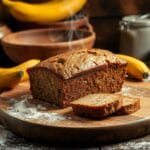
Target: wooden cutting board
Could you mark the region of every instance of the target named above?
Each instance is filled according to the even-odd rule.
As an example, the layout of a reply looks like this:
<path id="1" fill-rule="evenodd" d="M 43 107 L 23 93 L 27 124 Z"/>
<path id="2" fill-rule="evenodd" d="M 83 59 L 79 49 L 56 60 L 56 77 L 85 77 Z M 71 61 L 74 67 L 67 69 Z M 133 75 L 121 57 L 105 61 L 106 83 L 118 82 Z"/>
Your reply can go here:
<path id="1" fill-rule="evenodd" d="M 108 143 L 118 141 L 126 140 L 132 138 L 134 138 L 150 133 L 150 82 L 126 82 L 122 90 L 123 94 L 141 98 L 141 109 L 137 112 L 133 114 L 129 115 L 121 116 L 117 116 L 113 115 L 104 119 L 98 120 L 94 120 L 82 118 L 78 117 L 74 115 L 71 108 L 60 109 L 45 103 L 33 100 L 29 90 L 29 83 L 25 82 L 20 84 L 12 90 L 5 92 L 0 95 L 0 122 L 5 126 L 16 133 L 22 136 L 30 139 L 44 142 L 55 143 L 78 143 L 82 144 L 86 143 L 86 145 L 97 143 L 97 144 L 104 143 Z"/>

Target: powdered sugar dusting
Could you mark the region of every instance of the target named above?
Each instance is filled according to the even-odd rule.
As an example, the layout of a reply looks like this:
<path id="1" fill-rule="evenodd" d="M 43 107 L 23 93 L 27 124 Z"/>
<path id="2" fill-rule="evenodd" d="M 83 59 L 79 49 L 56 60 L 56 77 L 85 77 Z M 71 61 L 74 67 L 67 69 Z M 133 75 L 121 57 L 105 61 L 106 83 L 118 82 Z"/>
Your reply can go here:
<path id="1" fill-rule="evenodd" d="M 33 119 L 37 119 L 41 120 L 40 119 L 52 122 L 55 121 L 63 120 L 68 119 L 70 119 L 70 117 L 63 115 L 58 114 L 53 112 L 45 111 L 46 109 L 46 107 L 45 107 L 40 104 L 36 105 L 30 104 L 27 102 L 28 96 L 22 96 L 19 101 L 15 102 L 7 111 L 8 114 L 9 112 L 9 114 L 18 118 L 26 119 L 27 120 Z M 10 100 L 15 100 L 13 99 L 12 99 Z"/>

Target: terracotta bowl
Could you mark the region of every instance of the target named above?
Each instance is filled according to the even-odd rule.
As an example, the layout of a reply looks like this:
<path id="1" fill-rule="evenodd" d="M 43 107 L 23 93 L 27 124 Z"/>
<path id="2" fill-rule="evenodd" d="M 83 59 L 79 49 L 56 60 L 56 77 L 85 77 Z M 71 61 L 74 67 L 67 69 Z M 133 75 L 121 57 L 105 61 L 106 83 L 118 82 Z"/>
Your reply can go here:
<path id="1" fill-rule="evenodd" d="M 20 32 L 13 33 L 6 36 L 2 39 L 2 44 L 5 52 L 9 57 L 12 60 L 16 63 L 20 63 L 32 58 L 36 58 L 42 60 L 47 58 L 61 53 L 66 52 L 69 50 L 76 49 L 85 48 L 89 48 L 93 47 L 95 40 L 96 36 L 94 32 L 91 32 L 87 30 L 77 30 L 57 29 L 35 29 L 31 30 L 28 30 Z"/>

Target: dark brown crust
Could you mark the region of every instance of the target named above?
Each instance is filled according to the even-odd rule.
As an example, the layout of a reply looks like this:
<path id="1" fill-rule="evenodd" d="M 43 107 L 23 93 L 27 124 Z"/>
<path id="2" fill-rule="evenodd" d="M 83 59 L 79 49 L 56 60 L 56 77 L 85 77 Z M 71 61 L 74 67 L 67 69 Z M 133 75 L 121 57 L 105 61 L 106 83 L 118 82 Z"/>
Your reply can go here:
<path id="1" fill-rule="evenodd" d="M 84 71 L 83 71 L 79 73 L 78 73 L 70 78 L 69 79 L 71 79 L 81 76 L 90 72 L 102 70 L 108 67 L 109 65 L 109 67 L 113 66 L 122 67 L 126 68 L 127 66 L 127 64 L 119 64 L 111 63 L 108 65 L 104 65 L 98 66 L 94 68 Z M 43 68 L 41 69 L 45 68 L 43 69 L 48 70 L 52 73 L 56 75 L 61 79 L 65 81 L 65 80 L 69 80 L 67 79 L 64 79 L 61 75 L 57 74 L 51 70 L 50 69 L 39 66 L 35 66 L 37 67 L 29 68 L 27 71 L 27 72 L 31 70 L 29 69 L 33 70 L 31 69 L 39 69 Z M 126 74 L 126 71 L 125 72 Z"/>
<path id="2" fill-rule="evenodd" d="M 46 68 L 59 76 L 63 79 L 69 79 L 71 78 L 79 75 L 90 70 L 98 68 L 101 69 L 101 68 L 116 64 L 119 65 L 127 65 L 127 62 L 121 59 L 114 54 L 106 50 L 96 49 L 83 49 L 79 50 L 73 50 L 66 53 L 55 56 L 45 60 L 36 66 L 37 67 L 39 67 Z"/>
<path id="3" fill-rule="evenodd" d="M 77 104 L 71 103 L 72 108 L 75 114 L 82 117 L 95 118 L 102 118 L 112 114 L 117 111 L 121 108 L 123 103 L 122 96 L 119 96 L 121 97 L 117 99 L 112 102 L 113 103 L 108 102 L 107 104 L 100 106 L 90 106 L 82 104 Z"/>
<path id="4" fill-rule="evenodd" d="M 123 106 L 114 114 L 121 115 L 128 115 L 133 113 L 139 110 L 140 108 L 140 99 L 139 98 L 135 98 L 135 101 L 131 104 L 124 106 Z"/>

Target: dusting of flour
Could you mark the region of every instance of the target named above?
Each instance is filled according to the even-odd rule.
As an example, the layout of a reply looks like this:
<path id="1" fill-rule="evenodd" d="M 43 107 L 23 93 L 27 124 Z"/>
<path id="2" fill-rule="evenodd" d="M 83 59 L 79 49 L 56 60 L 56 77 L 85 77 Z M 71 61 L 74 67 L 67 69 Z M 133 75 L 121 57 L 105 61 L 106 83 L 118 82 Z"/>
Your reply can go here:
<path id="1" fill-rule="evenodd" d="M 70 117 L 63 115 L 62 115 L 52 112 L 45 111 L 46 109 L 45 107 L 40 104 L 36 105 L 30 104 L 27 102 L 28 97 L 24 95 L 25 96 L 20 97 L 19 101 L 15 101 L 15 103 L 7 110 L 7 114 L 8 112 L 9 114 L 18 118 L 27 119 L 27 120 L 34 119 L 44 119 L 44 120 L 52 122 L 52 121 L 56 121 L 70 119 Z M 14 100 L 13 98 L 12 100 Z"/>
<path id="2" fill-rule="evenodd" d="M 141 89 L 143 90 L 134 87 L 133 89 L 133 87 L 125 86 L 122 88 L 122 92 L 124 96 L 129 96 L 137 98 L 142 97 L 150 97 L 150 93 L 149 90 Z"/>

